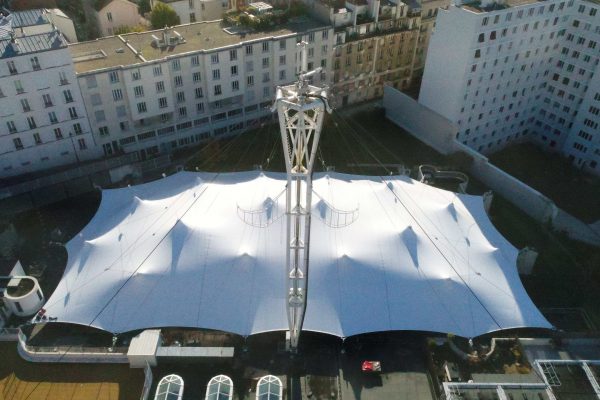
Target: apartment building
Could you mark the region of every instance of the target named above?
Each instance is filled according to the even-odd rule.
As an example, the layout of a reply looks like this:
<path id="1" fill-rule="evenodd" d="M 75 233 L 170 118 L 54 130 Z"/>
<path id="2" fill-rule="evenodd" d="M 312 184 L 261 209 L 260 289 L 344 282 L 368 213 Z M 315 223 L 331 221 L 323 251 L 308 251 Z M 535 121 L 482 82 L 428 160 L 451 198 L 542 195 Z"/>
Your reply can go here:
<path id="1" fill-rule="evenodd" d="M 414 1 L 407 3 L 397 0 L 382 2 L 378 0 L 347 0 L 343 2 L 330 3 L 317 0 L 305 0 L 311 13 L 317 18 L 330 23 L 335 29 L 335 42 L 332 62 L 333 78 L 331 90 L 332 104 L 338 107 L 382 97 L 384 84 L 390 85 L 402 90 L 408 89 L 422 73 L 429 37 L 433 29 L 437 7 L 447 7 L 450 0 Z"/>
<path id="2" fill-rule="evenodd" d="M 600 95 L 597 71 L 599 62 L 600 20 L 597 4 L 582 0 L 552 0 L 540 2 L 529 0 L 507 0 L 502 2 L 492 1 L 458 5 L 439 11 L 435 33 L 432 38 L 428 53 L 419 102 L 441 114 L 457 125 L 456 139 L 483 153 L 495 151 L 512 142 L 526 140 L 535 142 L 551 150 L 563 152 L 578 166 L 600 173 L 600 134 L 597 115 L 600 111 Z"/>
<path id="3" fill-rule="evenodd" d="M 180 23 L 185 24 L 204 21 L 213 21 L 221 19 L 224 13 L 231 8 L 229 0 L 150 0 L 152 9 L 157 2 L 162 2 L 167 4 L 172 7 L 180 19 Z"/>
<path id="4" fill-rule="evenodd" d="M 442 9 L 447 10 L 450 5 L 450 0 L 421 0 L 423 1 L 413 3 L 409 1 L 409 6 L 413 14 L 419 14 L 421 18 L 420 17 L 419 35 L 417 41 L 415 54 L 413 62 L 413 79 L 417 79 L 422 77 L 424 70 L 427 51 L 431 37 L 435 29 L 435 23 L 438 11 L 438 9 Z"/>
<path id="5" fill-rule="evenodd" d="M 140 26 L 146 26 L 150 24 L 139 14 L 139 8 L 136 3 L 126 0 L 105 0 L 101 2 L 96 2 L 94 13 L 102 36 L 111 36 L 120 28 Z"/>
<path id="6" fill-rule="evenodd" d="M 4 177 L 23 174 L 89 159 L 99 156 L 90 128 L 66 41 L 63 35 L 56 30 L 48 32 L 18 37 L 11 26 L 11 18 L 0 18 L 0 32 L 5 33 L 0 39 L 0 138 L 0 175 Z"/>
<path id="7" fill-rule="evenodd" d="M 16 11 L 12 12 L 6 9 L 1 10 L 3 15 L 12 17 L 11 24 L 12 30 L 17 37 L 46 33 L 56 30 L 60 31 L 65 39 L 70 43 L 78 42 L 74 26 L 73 21 L 59 9 L 46 9 L 42 8 L 20 11 Z"/>
<path id="8" fill-rule="evenodd" d="M 417 17 L 407 18 L 383 21 L 359 25 L 355 28 L 336 33 L 336 43 L 333 56 L 333 82 L 331 90 L 332 98 L 332 104 L 339 107 L 383 96 L 383 85 L 388 84 L 400 89 L 405 89 L 409 87 L 412 81 L 412 68 L 415 48 L 419 33 L 416 21 Z M 375 35 L 370 32 L 382 32 Z M 406 14 L 406 9 L 401 12 Z"/>
<path id="9" fill-rule="evenodd" d="M 271 107 L 277 85 L 288 84 L 296 80 L 296 62 L 297 42 L 307 41 L 309 68 L 327 64 L 333 44 L 333 28 L 304 17 L 267 32 L 230 30 L 219 22 L 199 22 L 162 30 L 109 37 L 69 46 L 85 105 L 96 140 L 106 156 L 120 152 L 138 152 L 142 158 L 200 142 L 211 137 L 237 134 L 247 129 L 258 127 L 272 119 Z M 327 73 L 315 76 L 315 84 L 328 83 Z"/>

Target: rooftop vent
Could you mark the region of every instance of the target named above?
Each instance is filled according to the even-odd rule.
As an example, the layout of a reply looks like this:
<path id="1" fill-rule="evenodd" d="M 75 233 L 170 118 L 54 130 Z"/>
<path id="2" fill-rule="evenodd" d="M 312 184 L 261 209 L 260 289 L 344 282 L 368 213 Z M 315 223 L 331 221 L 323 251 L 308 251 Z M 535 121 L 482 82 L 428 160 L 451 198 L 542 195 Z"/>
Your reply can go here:
<path id="1" fill-rule="evenodd" d="M 114 52 L 119 53 L 124 53 L 124 49 L 122 48 L 118 48 L 114 50 L 116 51 Z"/>
<path id="2" fill-rule="evenodd" d="M 152 36 L 152 46 L 156 48 L 162 48 L 170 46 L 176 46 L 174 45 L 185 43 L 183 36 L 176 31 L 170 31 L 169 28 L 165 27 L 162 32 L 161 38 L 153 34 Z"/>

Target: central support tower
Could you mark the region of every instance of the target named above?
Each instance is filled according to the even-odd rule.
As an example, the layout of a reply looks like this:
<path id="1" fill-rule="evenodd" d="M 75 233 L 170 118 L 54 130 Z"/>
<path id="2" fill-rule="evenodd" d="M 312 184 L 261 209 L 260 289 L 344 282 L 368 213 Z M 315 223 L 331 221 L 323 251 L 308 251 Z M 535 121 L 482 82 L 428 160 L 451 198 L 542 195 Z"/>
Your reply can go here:
<path id="1" fill-rule="evenodd" d="M 311 77 L 321 72 L 320 68 L 307 72 L 306 42 L 298 43 L 296 55 L 298 80 L 295 84 L 278 87 L 273 111 L 277 110 L 278 114 L 287 175 L 286 198 L 287 239 L 286 266 L 288 273 L 287 312 L 289 328 L 286 346 L 289 350 L 296 351 L 303 323 L 306 306 L 310 235 L 312 184 L 312 175 L 325 111 L 331 112 L 326 95 L 326 89 L 313 86 L 309 84 Z"/>

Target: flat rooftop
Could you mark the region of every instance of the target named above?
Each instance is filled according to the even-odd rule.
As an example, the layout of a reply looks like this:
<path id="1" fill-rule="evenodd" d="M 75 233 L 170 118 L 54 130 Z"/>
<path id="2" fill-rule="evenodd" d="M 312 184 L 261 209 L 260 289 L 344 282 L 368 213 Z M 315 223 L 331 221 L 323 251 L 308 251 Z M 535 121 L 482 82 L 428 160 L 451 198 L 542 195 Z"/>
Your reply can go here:
<path id="1" fill-rule="evenodd" d="M 480 0 L 475 1 L 467 2 L 457 6 L 477 13 L 482 13 L 503 10 L 508 8 L 521 6 L 528 5 L 544 1 L 545 0 L 506 0 L 483 7 Z"/>
<path id="2" fill-rule="evenodd" d="M 101 69 L 133 64 L 143 61 L 138 58 L 132 50 L 128 48 L 125 42 L 117 36 L 112 36 L 85 42 L 76 43 L 68 45 L 73 59 L 75 71 L 81 73 Z"/>
<path id="3" fill-rule="evenodd" d="M 139 63 L 144 61 L 136 55 L 136 51 L 140 53 L 145 61 L 159 60 L 170 56 L 197 51 L 208 51 L 219 48 L 269 37 L 278 37 L 325 27 L 328 26 L 308 17 L 298 17 L 273 29 L 262 31 L 255 31 L 250 29 L 230 28 L 223 25 L 221 21 L 201 22 L 170 27 L 171 36 L 174 30 L 183 37 L 184 43 L 159 48 L 152 45 L 153 35 L 162 39 L 163 29 L 159 30 L 128 34 L 103 38 L 88 42 L 76 43 L 68 46 L 75 61 L 75 69 L 78 74 L 99 69 Z"/>

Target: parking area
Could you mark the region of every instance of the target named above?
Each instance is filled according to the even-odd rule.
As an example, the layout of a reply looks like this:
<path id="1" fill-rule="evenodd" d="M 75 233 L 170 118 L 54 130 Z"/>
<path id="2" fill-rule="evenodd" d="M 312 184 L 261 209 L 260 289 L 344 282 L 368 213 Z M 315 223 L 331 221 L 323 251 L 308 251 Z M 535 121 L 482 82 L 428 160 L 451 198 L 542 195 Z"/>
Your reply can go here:
<path id="1" fill-rule="evenodd" d="M 372 334 L 348 340 L 344 347 L 344 352 L 340 357 L 340 387 L 342 399 L 361 400 L 377 400 L 381 399 L 396 400 L 433 400 L 434 398 L 426 365 L 422 338 L 408 334 L 400 335 L 380 335 Z M 381 373 L 365 373 L 361 369 L 364 360 L 375 360 L 381 362 Z"/>

